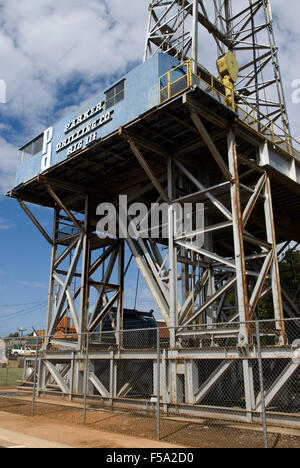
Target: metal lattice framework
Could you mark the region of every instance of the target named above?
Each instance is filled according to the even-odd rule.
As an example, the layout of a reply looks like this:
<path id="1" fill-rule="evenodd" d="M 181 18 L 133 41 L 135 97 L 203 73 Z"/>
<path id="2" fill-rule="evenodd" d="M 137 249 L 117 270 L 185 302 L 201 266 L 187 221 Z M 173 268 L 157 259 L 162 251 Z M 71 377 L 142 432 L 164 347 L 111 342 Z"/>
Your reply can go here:
<path id="1" fill-rule="evenodd" d="M 150 202 L 159 199 L 167 204 L 168 216 L 168 236 L 163 242 L 151 238 L 127 237 L 126 243 L 136 264 L 147 284 L 170 333 L 169 345 L 161 364 L 161 373 L 163 381 L 162 397 L 165 404 L 182 404 L 182 389 L 178 375 L 184 375 L 186 380 L 186 399 L 190 413 L 197 415 L 201 403 L 217 382 L 222 382 L 238 357 L 243 356 L 242 364 L 246 401 L 246 420 L 252 421 L 252 411 L 261 411 L 261 399 L 254 399 L 253 357 L 257 351 L 253 343 L 255 331 L 250 322 L 258 316 L 257 307 L 259 300 L 271 290 L 273 300 L 274 324 L 268 332 L 274 344 L 262 352 L 265 360 L 286 357 L 286 366 L 266 396 L 267 404 L 271 402 L 298 369 L 299 363 L 292 363 L 292 352 L 287 342 L 282 302 L 270 176 L 264 168 L 249 159 L 239 149 L 244 141 L 234 126 L 225 129 L 222 120 L 217 120 L 227 149 L 228 162 L 220 159 L 219 151 L 204 126 L 204 112 L 192 97 L 185 96 L 184 100 L 199 143 L 203 150 L 207 147 L 212 158 L 212 165 L 208 171 L 202 167 L 195 170 L 193 159 L 186 158 L 186 150 L 181 149 L 171 157 L 163 146 L 150 142 L 133 132 L 121 132 L 120 137 L 146 173 L 149 183 L 132 189 L 127 194 L 132 203 L 148 197 Z M 96 225 L 92 215 L 93 196 L 80 193 L 81 187 L 41 176 L 40 180 L 55 203 L 53 237 L 47 234 L 24 203 L 20 201 L 22 207 L 52 247 L 46 334 L 38 372 L 38 388 L 41 393 L 55 389 L 65 395 L 82 394 L 84 386 L 84 375 L 88 379 L 90 396 L 96 392 L 106 402 L 124 398 L 132 387 L 131 374 L 124 374 L 123 361 L 130 360 L 131 365 L 137 365 L 137 375 L 145 373 L 145 359 L 152 363 L 154 376 L 158 357 L 155 350 L 127 350 L 123 346 L 124 283 L 126 272 L 124 261 L 125 241 L 120 239 L 102 241 L 96 237 Z M 83 372 L 82 361 L 89 349 L 86 333 L 93 334 L 104 318 L 116 305 L 117 319 L 115 325 L 116 347 L 114 351 L 100 350 L 89 352 L 88 375 Z M 192 200 L 204 203 L 205 225 L 201 230 L 178 234 L 177 205 L 187 203 Z M 58 323 L 68 314 L 72 316 L 76 334 L 62 339 L 54 335 Z M 199 387 L 199 361 L 220 358 L 218 366 Z M 165 166 L 165 173 L 159 178 L 150 167 L 149 158 L 160 155 Z M 260 237 L 247 230 L 253 213 L 260 214 Z M 82 213 L 73 213 L 70 208 L 76 199 L 81 199 L 84 208 Z M 189 240 L 200 234 L 204 234 L 204 245 L 200 248 Z M 197 344 L 192 351 L 187 344 L 190 339 L 207 343 L 202 351 Z M 230 339 L 230 357 L 220 344 Z M 258 161 L 267 149 L 263 141 L 258 150 Z M 234 299 L 228 316 L 228 295 L 233 292 Z M 118 283 L 112 283 L 112 272 L 116 267 Z M 219 182 L 211 184 L 212 173 L 218 174 Z M 66 196 L 62 197 L 56 193 L 63 188 Z M 96 296 L 92 297 L 92 290 L 96 290 Z M 177 361 L 186 363 L 181 367 Z"/>
<path id="2" fill-rule="evenodd" d="M 70 397 L 83 394 L 84 378 L 89 381 L 89 393 L 108 402 L 127 396 L 132 387 L 130 366 L 136 366 L 138 377 L 144 372 L 144 361 L 148 360 L 153 366 L 150 389 L 145 398 L 148 404 L 155 393 L 155 366 L 160 367 L 163 383 L 162 404 L 177 411 L 182 403 L 182 375 L 186 383 L 185 401 L 196 414 L 207 393 L 222 380 L 236 359 L 242 359 L 242 380 L 245 390 L 245 407 L 249 414 L 261 406 L 260 396 L 254 401 L 253 359 L 257 357 L 253 320 L 259 318 L 259 301 L 270 292 L 272 325 L 267 337 L 271 344 L 262 349 L 263 360 L 284 359 L 284 368 L 267 395 L 268 405 L 299 368 L 299 362 L 293 363 L 293 355 L 284 321 L 284 310 L 289 317 L 299 317 L 299 309 L 281 288 L 277 244 L 289 240 L 300 241 L 300 229 L 293 223 L 295 207 L 299 207 L 299 182 L 296 177 L 296 158 L 289 145 L 281 146 L 247 123 L 217 98 L 210 81 L 201 86 L 186 86 L 186 77 L 181 76 L 178 89 L 155 108 L 111 135 L 54 167 L 11 193 L 49 243 L 52 249 L 45 340 L 39 357 L 38 390 L 41 394 L 52 389 Z M 264 121 L 264 112 L 276 122 L 280 119 L 287 134 L 288 124 L 272 27 L 270 6 L 267 0 L 254 2 L 157 0 L 150 3 L 150 18 L 144 58 L 162 51 L 182 60 L 191 56 L 198 71 L 198 29 L 201 25 L 215 38 L 219 54 L 228 49 L 242 56 L 237 91 L 255 106 L 258 120 Z M 127 246 L 170 333 L 161 358 L 153 348 L 127 349 L 123 345 L 125 278 L 127 270 L 124 253 Z M 149 209 L 146 217 L 151 217 L 152 203 L 165 203 L 167 212 L 167 237 L 158 239 L 150 235 L 145 238 L 135 233 L 124 240 L 120 235 L 102 240 L 97 237 L 97 208 L 100 203 L 111 203 L 119 211 L 119 196 L 126 194 L 130 203 L 144 203 Z M 200 203 L 204 206 L 204 227 L 178 233 L 177 206 Z M 113 330 L 116 340 L 112 348 L 99 341 L 90 352 L 87 334 L 99 334 L 99 326 L 114 307 L 117 312 Z M 26 205 L 26 201 L 54 208 L 54 226 L 52 236 L 47 233 Z M 55 333 L 58 325 L 67 315 L 72 317 L 75 333 L 60 340 Z M 198 371 L 204 361 L 209 363 L 215 358 L 220 362 L 203 382 Z M 270 158 L 275 155 L 280 166 L 275 176 L 270 168 Z M 201 247 L 190 240 L 199 235 L 205 236 Z M 273 93 L 272 101 L 262 97 L 266 91 Z M 258 37 L 267 32 L 268 41 L 264 44 Z M 204 414 L 214 415 L 215 408 L 211 407 Z M 246 8 L 233 11 L 244 3 Z M 255 21 L 261 18 L 260 27 Z"/>
<path id="3" fill-rule="evenodd" d="M 265 117 L 275 122 L 289 135 L 290 129 L 278 58 L 278 49 L 275 42 L 272 13 L 269 0 L 261 0 L 255 1 L 243 0 L 232 2 L 228 0 L 178 0 L 172 1 L 156 0 L 151 2 L 149 7 L 150 11 L 144 58 L 145 59 L 159 52 L 167 53 L 181 60 L 192 58 L 196 63 L 201 62 L 201 49 L 203 42 L 199 43 L 199 31 L 200 27 L 204 28 L 215 40 L 217 47 L 216 59 L 228 50 L 232 51 L 236 54 L 240 67 L 240 72 L 236 87 L 236 100 L 240 96 L 256 109 L 257 120 L 266 123 Z"/>

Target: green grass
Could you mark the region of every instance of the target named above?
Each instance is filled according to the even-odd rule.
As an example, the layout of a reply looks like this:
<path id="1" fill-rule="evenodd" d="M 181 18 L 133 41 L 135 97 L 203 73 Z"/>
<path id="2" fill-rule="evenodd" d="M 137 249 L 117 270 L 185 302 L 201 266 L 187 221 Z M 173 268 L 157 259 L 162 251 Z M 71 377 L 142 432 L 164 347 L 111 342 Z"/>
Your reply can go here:
<path id="1" fill-rule="evenodd" d="M 4 368 L 0 368 L 0 387 L 12 387 L 17 385 L 17 380 L 22 379 L 23 373 L 23 369 L 15 368 L 10 368 L 6 369 Z"/>

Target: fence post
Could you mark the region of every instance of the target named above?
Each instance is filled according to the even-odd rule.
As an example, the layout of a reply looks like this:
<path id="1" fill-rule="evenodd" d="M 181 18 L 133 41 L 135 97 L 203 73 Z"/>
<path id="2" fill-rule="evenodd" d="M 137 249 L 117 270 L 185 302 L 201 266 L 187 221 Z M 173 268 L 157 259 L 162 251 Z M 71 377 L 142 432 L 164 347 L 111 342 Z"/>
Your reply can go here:
<path id="1" fill-rule="evenodd" d="M 35 413 L 35 400 L 36 390 L 37 374 L 38 356 L 38 349 L 39 339 L 37 335 L 36 344 L 35 362 L 34 373 L 33 385 L 32 402 L 32 417 L 34 417 Z"/>
<path id="2" fill-rule="evenodd" d="M 74 380 L 74 365 L 75 357 L 75 353 L 73 350 L 72 354 L 71 367 L 70 384 L 70 390 L 69 401 L 71 401 L 73 400 L 73 396 Z"/>
<path id="3" fill-rule="evenodd" d="M 88 360 L 89 356 L 89 336 L 87 333 L 86 348 L 86 359 L 85 364 L 84 383 L 84 398 L 83 417 L 83 423 L 85 426 L 86 422 L 86 418 L 87 402 L 87 396 L 89 375 L 89 364 Z"/>
<path id="4" fill-rule="evenodd" d="M 158 325 L 157 330 L 157 440 L 160 440 L 160 401 L 161 397 L 160 378 L 160 329 Z"/>
<path id="5" fill-rule="evenodd" d="M 8 378 L 9 364 L 9 359 L 8 359 L 6 367 L 6 385 L 4 386 L 8 387 Z"/>
<path id="6" fill-rule="evenodd" d="M 264 435 L 264 444 L 265 448 L 268 448 L 268 434 L 267 425 L 266 410 L 265 401 L 264 380 L 263 374 L 262 355 L 261 351 L 260 330 L 259 323 L 256 319 L 255 325 L 256 324 L 257 349 L 258 357 L 259 378 L 260 382 L 261 399 L 262 415 L 262 419 Z"/>

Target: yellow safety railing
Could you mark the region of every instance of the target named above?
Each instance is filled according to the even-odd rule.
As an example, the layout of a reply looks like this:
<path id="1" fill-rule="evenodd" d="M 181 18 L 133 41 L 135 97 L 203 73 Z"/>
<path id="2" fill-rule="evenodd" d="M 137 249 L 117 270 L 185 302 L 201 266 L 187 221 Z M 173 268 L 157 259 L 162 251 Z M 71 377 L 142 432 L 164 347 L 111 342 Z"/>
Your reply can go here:
<path id="1" fill-rule="evenodd" d="M 185 91 L 191 87 L 193 83 L 192 78 L 192 61 L 191 59 L 184 62 L 173 68 L 159 78 L 159 98 L 160 104 L 176 96 Z"/>
<path id="2" fill-rule="evenodd" d="M 211 95 L 224 105 L 226 105 L 226 95 L 224 85 L 206 69 L 202 66 L 193 62 L 192 58 L 183 62 L 170 70 L 159 78 L 159 103 L 161 104 L 183 93 L 195 85 Z M 261 119 L 258 119 L 257 110 L 241 96 L 239 96 L 239 104 L 236 105 L 236 110 L 241 121 L 271 141 L 289 154 L 300 159 L 300 143 L 271 119 L 264 115 L 260 114 Z M 193 73 L 193 68 L 205 76 L 205 80 L 201 75 Z"/>

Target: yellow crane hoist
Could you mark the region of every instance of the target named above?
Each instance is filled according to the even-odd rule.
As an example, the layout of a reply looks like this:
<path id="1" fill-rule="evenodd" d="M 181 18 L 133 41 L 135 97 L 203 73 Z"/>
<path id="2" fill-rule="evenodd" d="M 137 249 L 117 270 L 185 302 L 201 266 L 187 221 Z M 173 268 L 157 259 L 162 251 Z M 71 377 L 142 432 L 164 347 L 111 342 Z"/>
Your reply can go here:
<path id="1" fill-rule="evenodd" d="M 235 84 L 237 80 L 239 71 L 239 66 L 236 57 L 232 51 L 227 51 L 225 54 L 218 58 L 217 62 L 217 66 L 221 81 L 225 88 L 226 101 L 225 102 L 226 105 L 236 111 L 235 99 L 234 94 Z"/>

